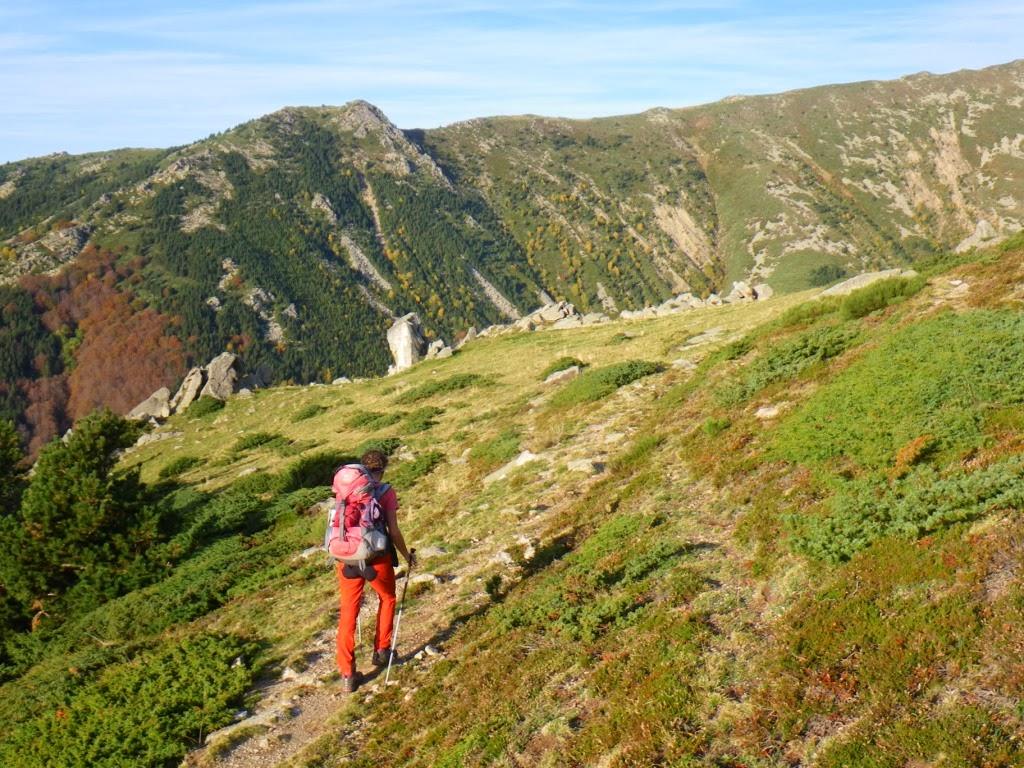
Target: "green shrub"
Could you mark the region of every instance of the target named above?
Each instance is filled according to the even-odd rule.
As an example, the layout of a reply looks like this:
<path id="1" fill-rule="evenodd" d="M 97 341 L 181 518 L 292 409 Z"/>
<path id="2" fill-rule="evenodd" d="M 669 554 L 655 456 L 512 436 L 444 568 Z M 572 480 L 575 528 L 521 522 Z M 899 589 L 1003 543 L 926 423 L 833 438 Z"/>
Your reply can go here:
<path id="1" fill-rule="evenodd" d="M 237 440 L 231 450 L 232 453 L 239 453 L 256 448 L 266 446 L 276 446 L 284 444 L 286 440 L 282 435 L 274 433 L 264 432 L 258 432 L 247 435 L 244 435 Z"/>
<path id="2" fill-rule="evenodd" d="M 958 471 L 945 476 L 929 466 L 916 467 L 903 477 L 892 481 L 876 478 L 859 479 L 845 484 L 828 504 L 828 515 L 820 517 L 798 515 L 787 518 L 795 531 L 794 544 L 796 549 L 810 556 L 832 562 L 844 561 L 881 538 L 892 536 L 912 539 L 941 530 L 952 525 L 977 519 L 993 511 L 1024 508 L 1024 458 L 1015 456 L 974 472 Z"/>
<path id="3" fill-rule="evenodd" d="M 64 699 L 27 718 L 5 723 L 6 734 L 0 742 L 0 764 L 32 768 L 57 765 L 126 766 L 173 766 L 179 763 L 188 750 L 200 743 L 202 736 L 231 722 L 233 715 L 253 681 L 255 670 L 243 661 L 257 650 L 252 644 L 235 637 L 220 635 L 202 635 L 184 640 L 168 639 L 164 644 L 129 661 L 106 667 L 93 679 L 71 688 Z"/>
<path id="4" fill-rule="evenodd" d="M 808 324 L 820 318 L 838 312 L 842 301 L 835 297 L 823 297 L 794 306 L 785 311 L 772 325 L 777 328 L 784 329 L 799 325 Z"/>
<path id="5" fill-rule="evenodd" d="M 359 428 L 371 431 L 391 426 L 399 422 L 404 416 L 400 413 L 381 413 L 369 411 L 355 414 L 346 421 L 346 426 L 353 428 Z"/>
<path id="6" fill-rule="evenodd" d="M 825 286 L 839 281 L 846 277 L 848 273 L 846 269 L 834 264 L 823 264 L 811 270 L 808 277 L 810 285 L 813 287 Z"/>
<path id="7" fill-rule="evenodd" d="M 655 434 L 647 434 L 638 438 L 628 451 L 614 459 L 611 464 L 611 469 L 615 472 L 628 474 L 640 468 L 649 458 L 652 453 L 665 442 L 665 435 Z"/>
<path id="8" fill-rule="evenodd" d="M 875 311 L 880 310 L 904 300 L 920 291 L 925 285 L 924 277 L 906 278 L 897 277 L 878 281 L 853 292 L 843 299 L 840 308 L 843 317 L 847 319 L 855 319 L 863 317 Z"/>
<path id="9" fill-rule="evenodd" d="M 710 417 L 703 423 L 702 428 L 705 434 L 712 438 L 717 436 L 723 432 L 731 426 L 731 421 L 727 418 L 720 418 Z"/>
<path id="10" fill-rule="evenodd" d="M 225 403 L 218 399 L 208 396 L 203 396 L 192 402 L 186 411 L 187 415 L 191 418 L 201 418 L 221 410 L 225 407 Z"/>
<path id="11" fill-rule="evenodd" d="M 318 404 L 309 404 L 296 412 L 292 418 L 292 422 L 295 423 L 313 418 L 329 410 L 326 406 Z"/>
<path id="12" fill-rule="evenodd" d="M 551 400 L 551 405 L 555 407 L 565 407 L 597 401 L 609 395 L 621 387 L 644 377 L 663 371 L 666 367 L 659 363 L 636 360 L 632 360 L 595 369 L 587 370 L 556 393 Z"/>
<path id="13" fill-rule="evenodd" d="M 406 416 L 400 429 L 405 434 L 416 434 L 427 430 L 436 425 L 435 418 L 444 413 L 444 409 L 433 406 L 424 406 L 410 413 Z"/>
<path id="14" fill-rule="evenodd" d="M 587 367 L 587 364 L 577 358 L 569 356 L 564 356 L 559 358 L 547 366 L 537 378 L 542 381 L 546 379 L 551 375 L 558 372 L 577 365 L 581 370 Z"/>
<path id="15" fill-rule="evenodd" d="M 743 370 L 738 379 L 720 389 L 716 394 L 717 401 L 726 406 L 732 406 L 748 400 L 754 393 L 773 383 L 791 379 L 814 364 L 828 360 L 840 354 L 848 348 L 857 336 L 857 329 L 843 326 L 827 326 L 809 331 L 793 339 L 782 342 L 764 352 Z"/>
<path id="16" fill-rule="evenodd" d="M 777 427 L 775 449 L 779 457 L 802 463 L 817 463 L 844 457 L 873 470 L 891 469 L 898 449 L 923 435 L 934 435 L 933 459 L 951 458 L 985 443 L 987 417 L 1003 408 L 1018 408 L 1024 401 L 1024 343 L 1024 314 L 1002 311 L 979 311 L 961 314 L 946 313 L 900 329 L 852 364 Z"/>
<path id="17" fill-rule="evenodd" d="M 486 469 L 505 463 L 515 457 L 520 451 L 520 436 L 518 428 L 508 428 L 489 441 L 478 443 L 471 448 L 469 455 L 470 460 Z"/>
<path id="18" fill-rule="evenodd" d="M 374 450 L 378 450 L 390 457 L 401 446 L 401 439 L 397 437 L 386 437 L 382 438 L 371 438 L 365 441 L 355 448 L 354 454 L 357 458 L 363 456 L 367 451 Z"/>
<path id="19" fill-rule="evenodd" d="M 444 454 L 438 451 L 431 451 L 421 454 L 410 461 L 400 463 L 392 470 L 388 471 L 387 481 L 399 489 L 406 489 L 412 486 L 421 478 L 427 475 L 446 459 Z"/>
<path id="20" fill-rule="evenodd" d="M 458 374 L 447 378 L 426 382 L 403 393 L 394 400 L 395 404 L 412 404 L 436 395 L 459 391 L 474 386 L 480 386 L 486 383 L 487 379 L 477 374 Z"/>
<path id="21" fill-rule="evenodd" d="M 278 477 L 278 486 L 281 491 L 288 492 L 304 488 L 330 486 L 332 482 L 334 471 L 343 464 L 357 461 L 358 457 L 349 452 L 339 451 L 325 451 L 302 457 L 291 463 Z"/>
<path id="22" fill-rule="evenodd" d="M 195 456 L 182 456 L 173 460 L 166 465 L 159 471 L 158 475 L 161 479 L 165 479 L 175 477 L 187 471 L 197 465 L 203 463 L 203 459 Z"/>

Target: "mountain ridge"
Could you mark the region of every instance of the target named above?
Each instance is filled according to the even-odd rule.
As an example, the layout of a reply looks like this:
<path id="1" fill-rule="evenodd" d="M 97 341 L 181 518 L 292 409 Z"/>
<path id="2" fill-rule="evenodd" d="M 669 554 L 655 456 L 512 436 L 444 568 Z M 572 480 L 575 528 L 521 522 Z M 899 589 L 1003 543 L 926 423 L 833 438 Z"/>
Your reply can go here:
<path id="1" fill-rule="evenodd" d="M 176 347 L 172 378 L 129 378 L 125 396 L 137 402 L 227 348 L 242 352 L 253 367 L 264 366 L 273 381 L 306 381 L 383 372 L 388 362 L 382 334 L 392 317 L 416 310 L 430 335 L 449 338 L 530 310 L 547 297 L 570 301 L 583 311 L 637 309 L 681 292 L 727 292 L 733 281 L 764 282 L 784 293 L 854 273 L 911 264 L 950 249 L 990 244 L 1024 227 L 1023 60 L 982 70 L 829 86 L 624 116 L 577 120 L 536 116 L 479 118 L 435 129 L 401 131 L 378 107 L 359 99 L 338 107 L 286 107 L 184 147 L 49 157 L 0 165 L 0 279 L 11 298 L 31 294 L 32 311 L 17 316 L 35 340 L 0 372 L 4 410 L 28 435 L 62 429 L 92 406 L 115 402 L 101 391 L 115 387 L 108 371 L 82 371 L 107 382 L 88 398 L 52 399 L 55 391 L 80 388 L 69 375 L 89 326 L 90 300 L 81 311 L 53 312 L 62 292 L 98 293 L 87 285 L 61 287 L 84 251 L 132 313 L 146 310 L 166 319 L 149 344 Z"/>

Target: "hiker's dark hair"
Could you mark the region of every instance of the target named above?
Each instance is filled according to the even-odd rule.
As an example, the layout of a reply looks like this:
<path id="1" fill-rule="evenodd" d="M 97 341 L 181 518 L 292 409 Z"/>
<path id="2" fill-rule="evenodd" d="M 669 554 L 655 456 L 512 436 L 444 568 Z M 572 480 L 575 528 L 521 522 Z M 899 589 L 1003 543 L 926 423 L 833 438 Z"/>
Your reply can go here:
<path id="1" fill-rule="evenodd" d="M 368 450 L 362 457 L 360 463 L 368 470 L 372 472 L 377 471 L 384 471 L 388 464 L 388 458 L 386 454 L 379 450 Z"/>

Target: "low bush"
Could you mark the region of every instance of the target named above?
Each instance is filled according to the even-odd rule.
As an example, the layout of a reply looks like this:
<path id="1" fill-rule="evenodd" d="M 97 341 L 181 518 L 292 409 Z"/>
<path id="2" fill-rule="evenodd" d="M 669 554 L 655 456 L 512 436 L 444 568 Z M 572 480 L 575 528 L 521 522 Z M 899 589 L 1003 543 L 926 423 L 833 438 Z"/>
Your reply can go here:
<path id="1" fill-rule="evenodd" d="M 404 434 L 414 434 L 426 431 L 436 425 L 435 418 L 443 414 L 444 409 L 433 406 L 425 406 L 407 414 L 400 428 Z"/>
<path id="2" fill-rule="evenodd" d="M 245 451 L 260 447 L 269 446 L 275 446 L 284 444 L 287 440 L 281 435 L 276 433 L 262 432 L 257 432 L 248 435 L 244 435 L 238 439 L 231 449 L 232 453 L 241 453 Z"/>
<path id="3" fill-rule="evenodd" d="M 1002 408 L 1017 408 L 1024 403 L 1024 343 L 1024 316 L 1017 312 L 984 310 L 960 314 L 947 313 L 898 330 L 852 364 L 779 425 L 774 443 L 779 457 L 800 463 L 817 463 L 844 458 L 866 468 L 885 471 L 893 467 L 898 450 L 923 435 L 935 436 L 929 449 L 932 460 L 955 457 L 986 442 L 986 418 Z"/>
<path id="4" fill-rule="evenodd" d="M 346 422 L 346 427 L 363 429 L 370 431 L 384 428 L 395 424 L 402 420 L 404 414 L 398 413 L 382 413 L 367 411 L 353 415 Z"/>
<path id="5" fill-rule="evenodd" d="M 838 356 L 850 346 L 858 334 L 856 329 L 844 326 L 827 326 L 809 331 L 792 340 L 788 340 L 771 347 L 745 368 L 736 380 L 720 389 L 715 395 L 719 403 L 726 406 L 733 406 L 748 400 L 753 394 L 771 384 L 793 378 L 811 366 Z"/>
<path id="6" fill-rule="evenodd" d="M 538 377 L 539 380 L 543 381 L 553 374 L 577 365 L 581 370 L 587 367 L 587 364 L 577 358 L 569 356 L 563 356 L 554 361 L 543 370 Z"/>
<path id="7" fill-rule="evenodd" d="M 1024 457 L 1014 456 L 974 472 L 961 470 L 944 476 L 930 466 L 916 467 L 903 477 L 892 481 L 876 478 L 859 479 L 845 484 L 830 501 L 826 515 L 818 517 L 801 515 L 786 518 L 795 530 L 794 548 L 806 555 L 831 562 L 843 561 L 882 538 L 895 536 L 912 539 L 937 532 L 952 525 L 977 519 L 995 511 L 1024 508 Z"/>
<path id="8" fill-rule="evenodd" d="M 159 478 L 166 479 L 175 477 L 187 471 L 193 467 L 203 462 L 201 458 L 194 456 L 181 456 L 171 461 L 160 470 L 158 474 Z"/>
<path id="9" fill-rule="evenodd" d="M 794 306 L 785 311 L 772 325 L 777 328 L 784 329 L 799 325 L 809 324 L 820 318 L 838 312 L 841 304 L 840 299 L 833 297 L 823 297 Z"/>
<path id="10" fill-rule="evenodd" d="M 309 404 L 296 412 L 292 418 L 292 422 L 296 423 L 313 418 L 329 410 L 326 406 L 319 404 Z"/>
<path id="11" fill-rule="evenodd" d="M 426 382 L 403 393 L 394 400 L 395 404 L 412 404 L 437 395 L 459 391 L 474 386 L 480 386 L 486 383 L 487 379 L 477 374 L 458 374 L 447 378 Z"/>
<path id="12" fill-rule="evenodd" d="M 431 451 L 421 454 L 410 461 L 397 464 L 393 470 L 389 470 L 386 480 L 399 489 L 406 489 L 412 486 L 421 478 L 427 475 L 445 460 L 444 454 L 438 451 Z"/>
<path id="13" fill-rule="evenodd" d="M 474 445 L 471 449 L 469 455 L 470 460 L 483 469 L 488 469 L 504 463 L 515 457 L 520 452 L 520 434 L 517 428 L 509 428 L 490 440 Z"/>
<path id="14" fill-rule="evenodd" d="M 880 310 L 904 300 L 920 291 L 925 286 L 925 280 L 922 276 L 913 278 L 893 278 L 881 280 L 851 293 L 843 299 L 840 308 L 843 317 L 847 319 L 855 319 L 863 317 L 875 311 Z"/>
<path id="15" fill-rule="evenodd" d="M 288 492 L 304 488 L 330 486 L 332 482 L 334 471 L 343 464 L 358 460 L 352 453 L 341 451 L 325 451 L 300 458 L 290 464 L 278 477 L 278 486 L 281 491 Z"/>
<path id="16" fill-rule="evenodd" d="M 639 360 L 631 360 L 620 363 L 588 370 L 572 381 L 554 395 L 550 402 L 553 407 L 565 407 L 597 401 L 611 394 L 621 387 L 645 377 L 662 371 L 666 368 L 662 364 Z"/>
<path id="17" fill-rule="evenodd" d="M 709 417 L 702 425 L 702 429 L 706 435 L 713 438 L 719 435 L 731 426 L 731 421 L 727 418 L 721 418 Z"/>
<path id="18" fill-rule="evenodd" d="M 823 264 L 811 270 L 808 277 L 810 285 L 813 287 L 825 286 L 839 281 L 846 277 L 848 273 L 846 269 L 834 264 Z"/>
<path id="19" fill-rule="evenodd" d="M 225 403 L 218 399 L 208 396 L 202 396 L 191 404 L 186 411 L 187 415 L 191 418 L 201 418 L 221 410 L 225 407 Z"/>

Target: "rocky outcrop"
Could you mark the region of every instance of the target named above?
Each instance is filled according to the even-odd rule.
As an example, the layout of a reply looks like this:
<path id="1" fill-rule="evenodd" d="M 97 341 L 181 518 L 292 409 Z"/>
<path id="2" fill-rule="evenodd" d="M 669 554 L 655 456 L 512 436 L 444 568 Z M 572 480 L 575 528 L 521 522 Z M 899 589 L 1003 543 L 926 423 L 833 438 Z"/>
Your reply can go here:
<path id="1" fill-rule="evenodd" d="M 395 363 L 389 368 L 389 373 L 395 373 L 409 368 L 423 358 L 427 351 L 427 344 L 418 315 L 414 313 L 410 313 L 396 320 L 387 332 L 387 342 Z"/>
<path id="2" fill-rule="evenodd" d="M 425 359 L 442 359 L 450 357 L 454 354 L 451 347 L 447 346 L 443 340 L 437 339 L 429 344 Z"/>
<path id="3" fill-rule="evenodd" d="M 205 381 L 205 374 L 203 369 L 198 367 L 194 367 L 187 374 L 178 390 L 170 402 L 170 408 L 173 413 L 181 412 L 185 410 L 197 399 Z"/>
<path id="4" fill-rule="evenodd" d="M 219 400 L 225 400 L 237 391 L 238 386 L 240 362 L 238 356 L 230 352 L 224 352 L 212 360 L 206 368 L 206 383 L 200 392 L 200 396 L 209 396 Z"/>
<path id="5" fill-rule="evenodd" d="M 156 391 L 148 398 L 133 408 L 126 416 L 130 419 L 144 421 L 151 418 L 160 419 L 167 419 L 171 413 L 169 388 L 163 387 Z"/>

